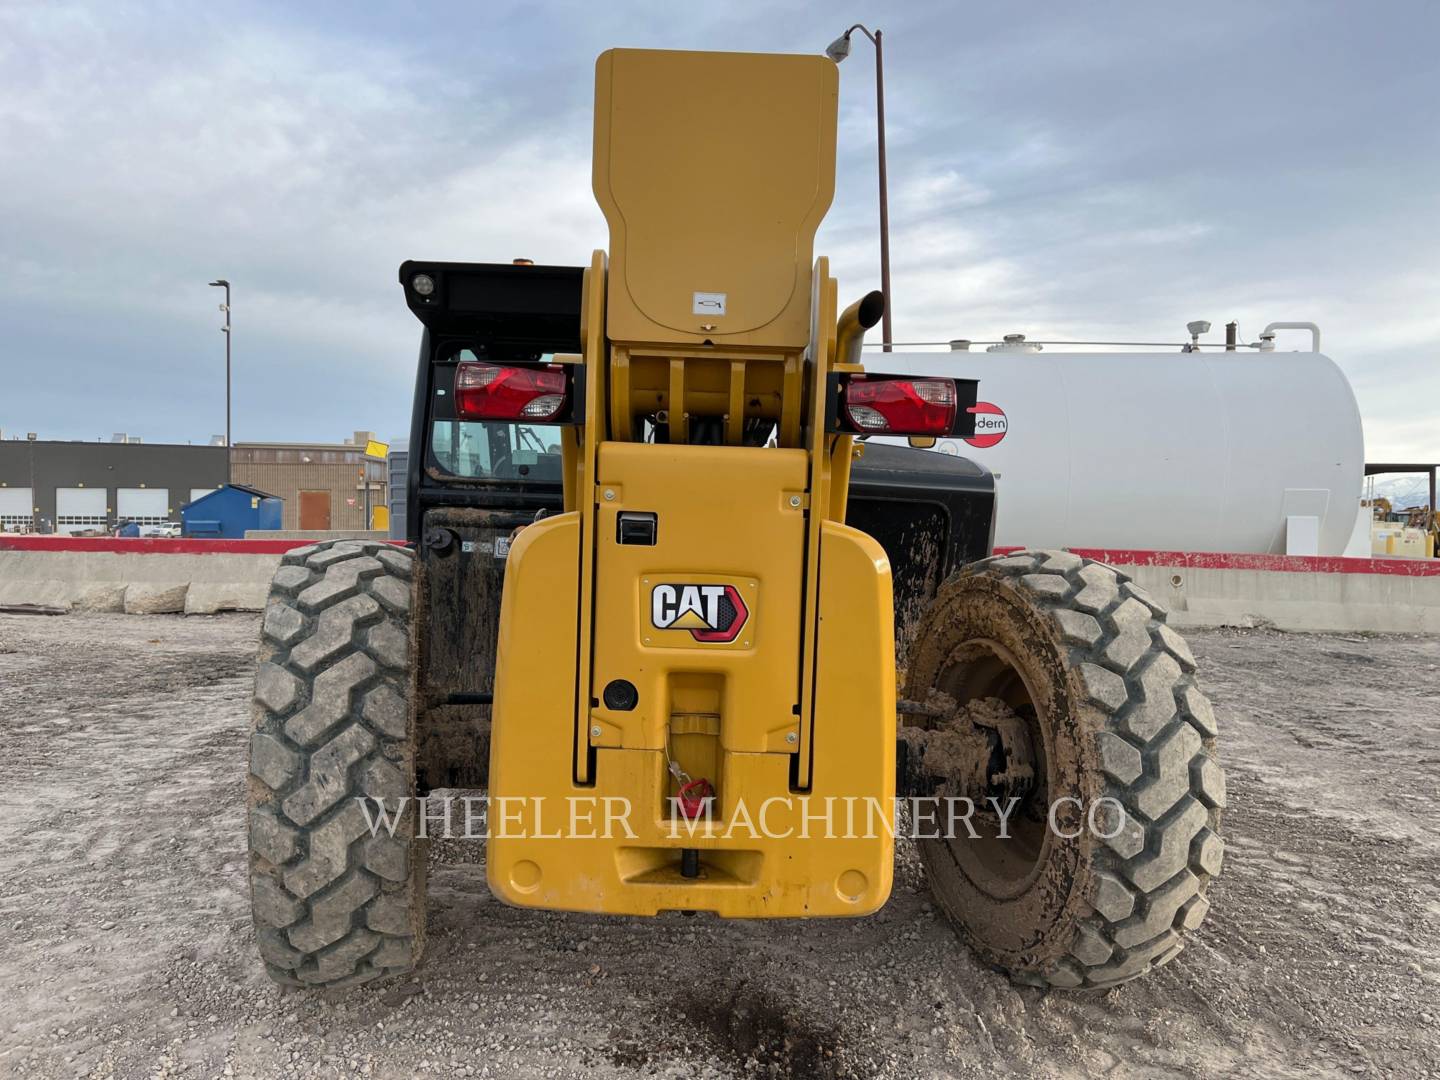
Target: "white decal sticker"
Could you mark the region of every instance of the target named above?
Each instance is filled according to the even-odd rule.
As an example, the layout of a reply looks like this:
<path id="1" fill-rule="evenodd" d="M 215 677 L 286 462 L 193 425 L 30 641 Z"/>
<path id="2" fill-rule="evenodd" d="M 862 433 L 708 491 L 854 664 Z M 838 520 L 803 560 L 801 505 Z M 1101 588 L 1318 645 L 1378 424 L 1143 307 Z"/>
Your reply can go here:
<path id="1" fill-rule="evenodd" d="M 726 306 L 727 294 L 719 292 L 693 292 L 692 314 L 696 315 L 717 316 L 724 316 L 726 312 Z"/>

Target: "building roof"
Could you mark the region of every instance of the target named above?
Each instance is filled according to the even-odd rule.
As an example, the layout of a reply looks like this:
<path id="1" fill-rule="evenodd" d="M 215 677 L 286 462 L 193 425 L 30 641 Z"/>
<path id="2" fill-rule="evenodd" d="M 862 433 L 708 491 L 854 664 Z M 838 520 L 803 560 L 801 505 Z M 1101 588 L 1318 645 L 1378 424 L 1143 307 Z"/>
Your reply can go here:
<path id="1" fill-rule="evenodd" d="M 0 445 L 7 446 L 23 445 L 38 446 L 79 446 L 125 449 L 137 447 L 143 450 L 157 448 L 188 450 L 204 450 L 223 453 L 226 447 L 201 443 L 146 442 L 142 441 L 116 442 L 105 439 L 37 439 L 33 440 L 17 437 L 6 437 Z"/>
<path id="2" fill-rule="evenodd" d="M 343 443 L 296 442 L 263 442 L 249 441 L 241 442 L 237 441 L 233 445 L 233 449 L 291 449 L 325 451 L 349 451 L 364 452 L 365 444 Z"/>
<path id="3" fill-rule="evenodd" d="M 279 497 L 248 485 L 236 483 L 230 483 L 205 494 L 189 503 L 188 506 L 194 506 L 206 500 L 230 490 L 236 490 L 254 496 L 270 499 Z"/>

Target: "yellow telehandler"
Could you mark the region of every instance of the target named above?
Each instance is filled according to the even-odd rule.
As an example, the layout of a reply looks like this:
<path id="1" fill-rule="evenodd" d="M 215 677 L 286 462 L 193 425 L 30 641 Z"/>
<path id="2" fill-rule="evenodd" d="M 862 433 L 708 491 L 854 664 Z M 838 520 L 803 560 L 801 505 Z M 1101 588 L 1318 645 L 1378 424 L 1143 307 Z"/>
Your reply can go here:
<path id="1" fill-rule="evenodd" d="M 512 905 L 636 916 L 676 910 L 741 918 L 865 916 L 888 899 L 897 827 L 911 831 L 942 910 L 983 958 L 1026 984 L 1109 987 L 1171 959 L 1206 913 L 1206 885 L 1220 870 L 1224 779 L 1215 757 L 1215 716 L 1195 681 L 1195 659 L 1158 604 L 1119 571 L 1060 550 L 992 554 L 995 478 L 971 462 L 920 449 L 938 437 L 973 433 L 974 380 L 891 375 L 860 362 L 863 333 L 880 319 L 886 298 L 875 292 L 843 309 L 814 235 L 834 195 L 838 72 L 825 57 L 611 50 L 597 61 L 593 184 L 611 239 L 584 267 L 406 261 L 398 279 L 423 328 L 411 434 L 405 546 L 357 540 L 320 543 L 285 555 L 264 614 L 249 760 L 251 875 L 259 952 L 277 982 L 316 987 L 350 985 L 413 969 L 424 950 L 426 848 L 437 789 L 488 787 L 486 871 L 492 892 Z M 866 443 L 874 435 L 909 437 L 913 446 Z"/>

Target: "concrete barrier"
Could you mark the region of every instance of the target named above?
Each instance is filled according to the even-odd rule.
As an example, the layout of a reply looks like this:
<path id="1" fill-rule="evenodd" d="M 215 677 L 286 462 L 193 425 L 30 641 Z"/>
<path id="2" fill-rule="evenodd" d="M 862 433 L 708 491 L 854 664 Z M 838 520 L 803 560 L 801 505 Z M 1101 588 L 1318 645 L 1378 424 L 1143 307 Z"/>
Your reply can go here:
<path id="1" fill-rule="evenodd" d="M 1079 554 L 1120 567 L 1170 609 L 1175 626 L 1268 626 L 1297 631 L 1375 631 L 1440 633 L 1440 560 L 1342 558 L 1073 548 Z M 263 608 L 271 577 L 283 553 L 313 541 L 313 535 L 298 539 L 242 540 L 197 540 L 0 536 L 0 604 L 38 604 L 81 610 L 198 614 Z"/>
<path id="2" fill-rule="evenodd" d="M 1266 626 L 1295 631 L 1351 632 L 1362 631 L 1440 633 L 1440 560 L 1290 556 L 1245 554 L 1073 549 L 1076 553 L 1120 568 L 1171 610 L 1170 622 L 1176 626 Z"/>
<path id="3" fill-rule="evenodd" d="M 0 604 L 36 604 L 86 611 L 207 614 L 228 610 L 262 610 L 271 578 L 284 552 L 304 544 L 296 541 L 246 541 L 0 536 Z"/>

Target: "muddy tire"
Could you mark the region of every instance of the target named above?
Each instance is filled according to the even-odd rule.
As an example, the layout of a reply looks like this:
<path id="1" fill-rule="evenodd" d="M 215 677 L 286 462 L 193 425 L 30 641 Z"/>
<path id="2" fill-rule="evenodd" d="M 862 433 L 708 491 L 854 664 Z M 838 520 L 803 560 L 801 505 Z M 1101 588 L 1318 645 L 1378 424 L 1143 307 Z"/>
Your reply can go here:
<path id="1" fill-rule="evenodd" d="M 921 839 L 920 853 L 936 898 L 959 932 L 984 959 L 1026 984 L 1063 987 L 1109 987 L 1172 960 L 1207 912 L 1206 888 L 1221 867 L 1223 845 L 1218 830 L 1226 783 L 1215 756 L 1215 721 L 1210 705 L 1194 681 L 1195 661 L 1185 641 L 1165 623 L 1164 609 L 1118 570 L 1065 552 L 1024 552 L 974 563 L 945 583 L 922 621 L 908 660 L 905 697 L 920 701 L 935 687 L 961 702 L 998 696 L 1027 720 L 1036 758 L 1036 786 L 1013 812 L 1002 840 L 998 815 L 978 812 L 973 820 L 980 839 Z"/>
<path id="2" fill-rule="evenodd" d="M 326 987 L 353 985 L 413 969 L 423 951 L 426 851 L 414 835 L 413 804 L 408 802 L 393 835 L 382 829 L 372 836 L 360 799 L 381 800 L 390 812 L 415 790 L 415 738 L 411 708 L 411 552 L 375 541 L 341 540 L 312 545 L 286 554 L 273 578 L 262 625 L 249 760 L 249 833 L 253 918 L 259 949 L 269 975 L 281 984 Z"/>

